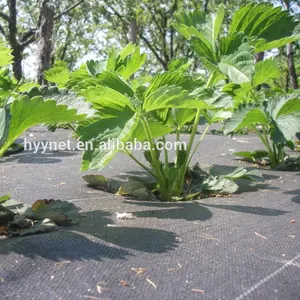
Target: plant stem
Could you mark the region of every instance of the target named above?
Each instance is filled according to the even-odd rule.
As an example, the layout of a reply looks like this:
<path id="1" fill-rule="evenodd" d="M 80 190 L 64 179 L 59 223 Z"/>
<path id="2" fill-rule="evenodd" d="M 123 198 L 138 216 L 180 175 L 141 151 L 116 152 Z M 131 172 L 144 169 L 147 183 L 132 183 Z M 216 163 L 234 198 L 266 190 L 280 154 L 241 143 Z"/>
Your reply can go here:
<path id="1" fill-rule="evenodd" d="M 277 160 L 276 153 L 273 152 L 271 147 L 269 141 L 267 133 L 267 131 L 264 125 L 262 125 L 262 128 L 266 143 L 267 148 L 269 152 L 270 160 L 272 169 L 273 167 L 274 169 L 277 165 Z"/>
<path id="2" fill-rule="evenodd" d="M 141 167 L 145 170 L 155 178 L 156 178 L 155 174 L 152 171 L 152 170 L 147 167 L 142 163 L 128 151 L 126 150 L 123 152 L 125 153 L 132 159 Z"/>
<path id="3" fill-rule="evenodd" d="M 195 118 L 192 130 L 187 148 L 187 152 L 186 159 L 184 163 L 184 166 L 178 176 L 179 176 L 178 185 L 180 186 L 176 189 L 182 191 L 184 186 L 184 183 L 185 175 L 187 171 L 189 164 L 194 153 L 194 151 L 190 157 L 190 155 L 192 146 L 194 141 L 201 115 L 202 109 L 198 109 Z M 209 88 L 212 84 L 214 80 L 215 76 L 214 71 L 210 76 L 205 88 Z M 209 128 L 207 128 L 202 135 L 196 147 L 197 148 L 205 135 L 208 129 Z"/>
<path id="4" fill-rule="evenodd" d="M 197 131 L 198 125 L 200 120 L 201 114 L 202 109 L 198 109 L 196 115 L 193 127 L 190 138 L 189 143 L 187 147 L 187 152 L 189 156 L 190 150 L 191 152 L 192 144 L 193 144 L 195 135 Z M 210 76 L 208 81 L 205 87 L 205 88 L 209 88 L 211 85 L 213 81 L 215 76 L 213 72 Z"/>
<path id="5" fill-rule="evenodd" d="M 263 130 L 263 134 L 259 131 L 255 125 L 252 125 L 253 130 L 254 130 L 266 148 L 269 154 L 270 162 L 272 168 L 275 168 L 276 166 L 276 161 L 274 161 L 274 154 L 270 146 L 267 135 L 265 128 L 262 125 Z"/>
<path id="6" fill-rule="evenodd" d="M 142 121 L 145 132 L 148 140 L 150 144 L 150 152 L 153 163 L 154 164 L 152 164 L 155 171 L 156 176 L 154 177 L 156 178 L 158 182 L 160 187 L 161 193 L 164 196 L 166 196 L 166 202 L 168 199 L 168 194 L 166 190 L 166 186 L 164 178 L 161 172 L 160 165 L 160 163 L 157 157 L 156 149 L 155 144 L 152 137 L 150 127 L 149 129 L 149 125 L 145 117 L 142 117 Z"/>
<path id="7" fill-rule="evenodd" d="M 177 146 L 180 139 L 180 128 L 177 128 L 176 131 L 176 144 Z M 180 147 L 176 147 L 176 151 L 175 162 L 175 166 L 177 166 L 178 162 L 179 149 L 178 148 Z"/>
<path id="8" fill-rule="evenodd" d="M 3 156 L 7 148 L 8 147 L 2 147 L 0 150 L 0 158 Z"/>
<path id="9" fill-rule="evenodd" d="M 201 142 L 205 136 L 210 126 L 210 124 L 207 124 L 207 125 L 200 138 L 191 155 L 190 156 L 190 157 L 188 161 L 188 165 L 189 165 L 192 158 L 199 146 Z"/>
<path id="10" fill-rule="evenodd" d="M 164 150 L 165 162 L 167 173 L 169 170 L 169 166 L 168 151 L 166 149 L 166 139 L 164 135 L 162 138 L 162 139 L 164 143 Z"/>

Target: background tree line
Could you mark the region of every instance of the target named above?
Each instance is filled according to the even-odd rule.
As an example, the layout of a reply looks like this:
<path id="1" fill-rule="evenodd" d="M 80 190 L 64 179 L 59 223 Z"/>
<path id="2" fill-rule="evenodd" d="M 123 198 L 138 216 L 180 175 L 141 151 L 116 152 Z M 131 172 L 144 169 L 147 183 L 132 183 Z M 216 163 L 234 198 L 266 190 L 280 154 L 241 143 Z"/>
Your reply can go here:
<path id="1" fill-rule="evenodd" d="M 37 71 L 37 82 L 45 84 L 44 71 L 51 67 L 57 60 L 64 60 L 71 69 L 88 53 L 92 53 L 94 57 L 101 59 L 109 52 L 112 47 L 120 47 L 130 42 L 140 45 L 147 53 L 151 62 L 145 67 L 149 73 L 162 69 L 166 70 L 170 61 L 176 57 L 183 57 L 191 58 L 193 54 L 184 39 L 177 34 L 172 26 L 173 16 L 177 11 L 199 9 L 203 10 L 208 13 L 215 10 L 220 3 L 225 4 L 228 12 L 233 12 L 238 6 L 254 1 L 238 0 L 110 0 L 23 0 L 0 0 L 0 33 L 12 49 L 14 58 L 13 71 L 15 77 L 18 81 L 24 76 L 23 63 L 27 55 L 34 55 Z M 286 89 L 297 89 L 300 71 L 300 44 L 297 42 L 282 48 L 273 54 L 282 71 L 282 76 L 278 83 L 280 87 Z M 281 6 L 291 12 L 296 18 L 300 19 L 300 6 L 299 1 L 283 0 L 281 1 L 271 1 L 274 5 Z M 193 59 L 193 69 L 201 68 L 199 61 Z M 270 53 L 262 53 L 256 58 L 260 60 Z M 296 28 L 300 34 L 300 25 Z"/>

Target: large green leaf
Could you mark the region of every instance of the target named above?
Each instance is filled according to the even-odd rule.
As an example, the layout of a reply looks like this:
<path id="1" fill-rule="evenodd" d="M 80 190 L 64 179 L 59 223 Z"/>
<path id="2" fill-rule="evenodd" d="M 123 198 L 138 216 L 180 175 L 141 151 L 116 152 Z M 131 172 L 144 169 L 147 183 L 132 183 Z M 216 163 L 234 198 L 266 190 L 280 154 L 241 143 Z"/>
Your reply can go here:
<path id="1" fill-rule="evenodd" d="M 194 51 L 201 57 L 205 64 L 211 68 L 216 64 L 217 58 L 217 54 L 215 50 L 215 43 L 219 33 L 220 29 L 220 23 L 224 16 L 222 7 L 221 7 L 216 15 L 212 14 L 207 16 L 205 12 L 196 10 L 192 12 L 184 13 L 179 13 L 175 14 L 176 21 L 172 25 L 182 36 L 191 41 L 191 46 Z"/>
<path id="2" fill-rule="evenodd" d="M 145 100 L 143 104 L 143 109 L 147 112 L 160 109 L 171 108 L 178 108 L 199 109 L 205 109 L 209 106 L 203 101 L 192 95 L 187 91 L 183 90 L 181 87 L 175 86 L 165 86 L 158 89 L 149 95 Z"/>
<path id="3" fill-rule="evenodd" d="M 219 36 L 220 32 L 223 22 L 225 14 L 225 7 L 221 4 L 219 6 L 216 14 L 211 14 L 210 19 L 211 17 L 212 31 L 212 41 L 217 41 Z"/>
<path id="4" fill-rule="evenodd" d="M 172 127 L 167 124 L 165 124 L 155 119 L 148 119 L 147 121 L 149 126 L 152 138 L 157 138 L 167 134 L 173 131 L 173 127 Z M 132 136 L 132 141 L 134 138 L 142 142 L 146 140 L 147 140 L 147 136 L 142 124 L 141 122 L 135 129 Z"/>
<path id="5" fill-rule="evenodd" d="M 283 11 L 280 7 L 275 7 L 271 4 L 263 3 L 258 4 L 250 3 L 239 8 L 234 14 L 229 29 L 230 34 L 237 32 L 244 32 L 249 37 L 254 37 L 260 40 L 256 48 L 256 52 L 262 52 L 271 49 L 268 43 L 276 41 L 272 46 L 272 48 L 282 46 L 289 42 L 288 37 L 292 36 L 297 23 L 293 16 L 287 11 Z"/>
<path id="6" fill-rule="evenodd" d="M 81 141 L 88 141 L 94 139 L 99 138 L 100 135 L 106 136 L 111 133 L 114 137 L 114 132 L 120 132 L 125 125 L 132 117 L 134 113 L 132 111 L 124 110 L 120 111 L 115 111 L 114 117 L 108 118 L 103 118 L 99 119 L 98 117 L 90 118 L 86 119 L 82 121 L 78 122 L 78 126 L 76 128 L 76 132 L 79 137 Z"/>
<path id="7" fill-rule="evenodd" d="M 45 77 L 49 82 L 56 83 L 59 87 L 65 86 L 69 79 L 70 75 L 70 73 L 65 62 L 61 61 L 57 61 L 53 67 L 45 72 Z"/>
<path id="8" fill-rule="evenodd" d="M 100 61 L 90 60 L 86 62 L 86 66 L 88 71 L 91 75 L 95 77 L 99 74 L 104 70 L 104 63 Z"/>
<path id="9" fill-rule="evenodd" d="M 85 98 L 79 96 L 75 93 L 64 89 L 51 88 L 47 89 L 41 91 L 41 88 L 40 90 L 40 94 L 45 98 L 43 99 L 48 99 L 55 100 L 58 106 L 59 105 L 65 105 L 70 109 L 76 109 L 78 114 L 83 114 L 87 116 L 85 117 L 92 117 L 96 112 L 95 110 L 91 108 L 92 104 L 89 102 L 85 101 Z"/>
<path id="10" fill-rule="evenodd" d="M 17 138 L 26 130 L 33 126 L 40 124 L 46 124 L 60 122 L 70 122 L 77 121 L 85 119 L 85 114 L 78 114 L 76 109 L 70 109 L 65 105 L 57 105 L 56 101 L 52 100 L 45 100 L 41 97 L 35 97 L 30 99 L 28 96 L 24 96 L 19 99 L 12 102 L 9 110 L 11 117 L 8 125 L 9 127 L 7 137 L 5 142 L 0 150 L 0 157 L 5 151 L 14 141 Z"/>
<path id="11" fill-rule="evenodd" d="M 185 125 L 190 122 L 194 119 L 196 114 L 196 110 L 190 109 L 172 109 L 170 114 L 170 118 L 171 120 L 168 119 L 167 123 L 170 124 L 168 123 L 174 122 L 174 124 L 177 128 L 181 128 Z"/>
<path id="12" fill-rule="evenodd" d="M 276 95 L 273 99 L 269 101 L 269 110 L 275 123 L 277 127 L 281 132 L 285 138 L 288 141 L 293 139 L 297 132 L 300 132 L 300 97 L 293 97 L 291 96 L 287 98 Z"/>
<path id="13" fill-rule="evenodd" d="M 68 82 L 67 83 L 67 88 L 72 89 L 76 91 L 79 91 L 88 87 L 89 86 L 91 86 L 99 84 L 98 80 L 88 72 L 88 70 L 85 64 L 84 64 L 70 74 L 70 78 Z"/>
<path id="14" fill-rule="evenodd" d="M 227 75 L 233 83 L 239 84 L 249 82 L 251 81 L 252 74 L 254 70 L 254 60 L 249 43 L 246 42 L 241 45 L 236 52 L 227 56 L 221 58 L 221 62 L 219 63 L 219 67 L 223 73 Z"/>
<path id="15" fill-rule="evenodd" d="M 103 72 L 97 76 L 97 85 L 101 85 L 106 86 L 117 91 L 118 92 L 124 95 L 129 97 L 133 97 L 134 93 L 132 89 L 128 86 L 128 84 L 121 79 L 116 73 L 107 71 Z"/>
<path id="16" fill-rule="evenodd" d="M 212 69 L 216 68 L 216 66 L 218 62 L 217 54 L 214 50 L 212 44 L 205 43 L 203 40 L 196 37 L 192 37 L 191 40 L 191 47 L 198 55 L 204 62 L 207 68 Z"/>
<path id="17" fill-rule="evenodd" d="M 110 119 L 111 121 L 110 127 L 105 130 L 100 131 L 99 135 L 95 139 L 91 140 L 92 146 L 84 152 L 81 170 L 87 170 L 98 169 L 100 170 L 106 166 L 116 154 L 120 149 L 120 144 L 125 145 L 130 140 L 135 129 L 139 123 L 139 117 L 135 114 L 132 118 L 127 121 L 124 126 L 117 123 L 118 120 Z"/>
<path id="18" fill-rule="evenodd" d="M 300 34 L 296 34 L 298 35 L 295 35 L 280 39 L 269 42 L 263 39 L 260 39 L 256 42 L 255 47 L 255 51 L 256 53 L 271 50 L 275 48 L 279 48 L 293 42 L 298 41 L 300 40 Z"/>
<path id="19" fill-rule="evenodd" d="M 130 43 L 128 44 L 120 51 L 118 55 L 117 60 L 123 60 L 127 58 L 129 56 L 135 51 L 136 47 L 133 43 Z"/>
<path id="20" fill-rule="evenodd" d="M 145 62 L 146 58 L 146 54 L 141 54 L 140 47 L 130 43 L 118 53 L 116 50 L 110 51 L 106 64 L 106 71 L 114 71 L 118 74 L 125 79 L 129 78 L 142 67 Z"/>
<path id="21" fill-rule="evenodd" d="M 197 35 L 199 32 L 198 30 L 206 23 L 207 17 L 206 13 L 204 11 L 196 10 L 191 12 L 187 12 L 175 13 L 175 19 L 176 21 L 172 23 L 173 27 L 183 36 L 187 39 L 190 39 L 193 35 Z M 203 37 L 205 39 L 204 34 Z"/>
<path id="22" fill-rule="evenodd" d="M 248 106 L 250 107 L 244 107 L 239 110 L 235 111 L 232 117 L 229 121 L 225 123 L 224 129 L 224 133 L 226 134 L 230 133 L 235 132 L 243 128 L 251 126 L 254 126 L 258 124 L 268 125 L 269 124 L 269 120 L 267 116 L 260 108 L 254 107 Z"/>
<path id="23" fill-rule="evenodd" d="M 142 67 L 146 60 L 146 54 L 141 54 L 140 52 L 140 48 L 138 47 L 136 47 L 129 58 L 127 59 L 125 63 L 120 66 L 117 70 L 117 71 L 124 79 L 128 79 L 129 78 Z"/>
<path id="24" fill-rule="evenodd" d="M 193 36 L 195 36 L 204 42 L 207 46 L 210 45 L 214 48 L 213 43 L 218 39 L 222 25 L 225 14 L 225 9 L 223 5 L 220 5 L 218 8 L 216 13 L 212 13 L 207 16 L 205 12 L 197 10 L 192 12 L 184 13 L 179 13 L 175 14 L 176 22 L 173 23 L 173 27 L 181 34 L 187 39 L 189 39 Z"/>
<path id="25" fill-rule="evenodd" d="M 257 63 L 255 66 L 255 71 L 252 81 L 253 79 L 253 84 L 255 87 L 267 82 L 270 80 L 276 79 L 280 77 L 281 75 L 280 69 L 277 67 L 273 59 L 267 59 Z"/>
<path id="26" fill-rule="evenodd" d="M 168 71 L 179 71 L 186 72 L 190 67 L 192 63 L 192 60 L 190 60 L 186 57 L 182 57 L 180 58 L 176 58 L 171 60 L 168 64 Z"/>
<path id="27" fill-rule="evenodd" d="M 146 97 L 155 91 L 160 88 L 168 85 L 172 85 L 180 87 L 185 90 L 190 91 L 194 90 L 196 88 L 201 84 L 200 82 L 195 80 L 190 76 L 186 74 L 182 73 L 182 71 L 169 71 L 167 72 L 159 73 L 155 75 L 151 81 L 149 86 L 146 91 L 145 94 Z"/>
<path id="28" fill-rule="evenodd" d="M 112 109 L 122 110 L 125 106 L 131 107 L 131 105 L 130 101 L 127 97 L 116 90 L 112 88 L 106 86 L 102 86 L 98 85 L 99 86 L 92 86 L 85 90 L 82 90 L 80 94 L 88 101 L 93 103 L 93 106 L 98 109 L 100 109 L 104 107 L 108 107 Z"/>

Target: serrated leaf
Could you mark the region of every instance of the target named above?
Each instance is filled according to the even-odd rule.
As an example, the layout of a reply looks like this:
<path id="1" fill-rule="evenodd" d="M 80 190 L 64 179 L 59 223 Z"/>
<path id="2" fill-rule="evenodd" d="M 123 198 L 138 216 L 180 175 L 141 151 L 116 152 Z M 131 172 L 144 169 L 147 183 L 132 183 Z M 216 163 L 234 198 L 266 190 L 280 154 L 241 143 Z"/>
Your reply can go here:
<path id="1" fill-rule="evenodd" d="M 186 57 L 181 57 L 183 58 L 176 58 L 171 60 L 168 64 L 168 71 L 178 71 L 183 72 L 187 71 L 190 67 L 192 63 L 193 62 Z"/>
<path id="2" fill-rule="evenodd" d="M 108 87 L 115 90 L 120 93 L 127 97 L 131 97 L 135 96 L 133 90 L 129 87 L 127 83 L 125 82 L 115 73 L 107 71 L 103 71 L 102 73 L 97 76 L 97 84 L 94 85 L 100 85 Z"/>
<path id="3" fill-rule="evenodd" d="M 85 64 L 80 66 L 80 68 L 74 71 L 70 74 L 70 78 L 66 86 L 68 88 L 80 92 L 80 90 L 85 88 L 88 86 L 94 86 L 98 84 L 99 84 L 98 80 L 88 72 L 88 71 Z"/>
<path id="4" fill-rule="evenodd" d="M 246 151 L 234 152 L 233 155 L 244 159 L 248 161 L 255 162 L 264 158 L 266 158 L 270 155 L 269 154 L 267 151 L 263 150 L 257 150 L 252 152 Z"/>
<path id="5" fill-rule="evenodd" d="M 211 16 L 212 30 L 212 41 L 217 41 L 217 40 L 219 36 L 220 32 L 223 22 L 225 14 L 225 9 L 224 5 L 220 4 L 218 8 L 216 14 L 212 14 Z"/>
<path id="6" fill-rule="evenodd" d="M 100 135 L 106 136 L 112 138 L 117 137 L 119 133 L 125 125 L 132 117 L 134 113 L 130 111 L 123 110 L 115 113 L 114 117 L 108 118 L 90 118 L 83 121 L 79 122 L 76 128 L 76 132 L 79 137 L 81 141 L 88 141 L 96 138 L 100 138 Z"/>
<path id="7" fill-rule="evenodd" d="M 253 78 L 253 82 L 254 86 L 258 86 L 264 83 L 267 83 L 269 79 L 270 80 L 279 78 L 281 76 L 281 72 L 280 70 L 272 59 L 267 59 L 256 63 L 255 68 L 255 72 Z"/>
<path id="8" fill-rule="evenodd" d="M 128 44 L 122 49 L 118 55 L 118 59 L 121 60 L 125 59 L 127 57 L 133 53 L 135 51 L 136 47 L 133 43 L 130 43 Z"/>
<path id="9" fill-rule="evenodd" d="M 258 40 L 255 44 L 255 53 L 257 53 L 271 50 L 275 48 L 279 48 L 284 46 L 290 43 L 292 43 L 300 40 L 300 34 L 298 34 L 296 35 L 268 42 L 267 41 L 262 39 Z"/>
<path id="10" fill-rule="evenodd" d="M 229 33 L 244 32 L 249 37 L 256 37 L 258 42 L 255 46 L 256 47 L 255 52 L 260 52 L 283 46 L 292 41 L 289 39 L 293 34 L 293 32 L 298 23 L 288 11 L 280 9 L 282 7 L 275 7 L 271 4 L 265 3 L 256 4 L 254 3 L 250 3 L 239 8 L 234 14 L 229 29 Z"/>
<path id="11" fill-rule="evenodd" d="M 76 109 L 78 114 L 83 114 L 87 116 L 85 117 L 92 117 L 96 112 L 95 110 L 91 108 L 91 103 L 87 102 L 84 98 L 77 95 L 76 93 L 71 92 L 67 94 L 66 95 L 58 93 L 57 95 L 53 94 L 53 96 L 48 98 L 50 98 L 56 101 L 57 105 L 65 105 L 70 109 Z"/>
<path id="12" fill-rule="evenodd" d="M 122 64 L 121 67 L 118 68 L 117 71 L 124 79 L 128 79 L 129 78 L 142 67 L 146 60 L 146 54 L 141 54 L 140 52 L 140 48 L 138 47 L 136 47 L 131 55 L 126 61 L 126 63 Z"/>
<path id="13" fill-rule="evenodd" d="M 132 118 L 127 121 L 123 128 L 114 128 L 105 132 L 101 132 L 96 138 L 92 140 L 92 148 L 85 151 L 83 157 L 82 166 L 81 170 L 87 170 L 98 169 L 100 170 L 106 166 L 109 162 L 116 154 L 120 149 L 120 143 L 125 146 L 125 145 L 131 138 L 133 132 L 139 123 L 139 118 L 136 114 Z"/>
<path id="14" fill-rule="evenodd" d="M 292 35 L 293 31 L 297 24 L 292 15 L 289 14 L 288 11 L 284 10 L 280 7 L 275 7 L 271 4 L 265 3 L 255 4 L 257 3 L 250 3 L 239 8 L 233 15 L 229 30 L 230 33 L 239 32 L 244 32 L 247 36 L 262 38 L 268 41 L 271 41 L 283 38 Z"/>
<path id="15" fill-rule="evenodd" d="M 268 125 L 269 124 L 269 120 L 265 113 L 259 108 L 253 107 L 249 107 L 247 108 L 243 108 L 239 110 L 235 111 L 232 117 L 229 121 L 225 123 L 224 129 L 224 133 L 226 134 L 237 131 L 248 126 L 254 126 L 258 124 Z"/>
<path id="16" fill-rule="evenodd" d="M 187 39 L 190 39 L 190 37 L 196 34 L 201 25 L 205 24 L 207 17 L 205 12 L 200 10 L 195 10 L 191 12 L 184 12 L 176 13 L 174 14 L 175 18 L 176 21 L 172 23 L 172 26 L 183 36 Z"/>
<path id="17" fill-rule="evenodd" d="M 50 82 L 58 84 L 58 86 L 62 87 L 65 86 L 68 81 L 70 77 L 70 73 L 69 71 L 66 63 L 62 61 L 57 61 L 53 67 L 45 72 L 45 78 Z"/>
<path id="18" fill-rule="evenodd" d="M 173 131 L 174 129 L 166 124 L 164 124 L 161 122 L 155 119 L 148 119 L 147 121 L 150 129 L 151 135 L 153 138 L 157 138 L 167 134 Z M 136 127 L 132 135 L 132 141 L 134 138 L 141 142 L 143 141 L 148 140 L 142 124 L 138 124 L 140 125 Z"/>
<path id="19" fill-rule="evenodd" d="M 254 61 L 253 56 L 251 53 L 251 48 L 249 43 L 245 43 L 240 46 L 236 52 L 227 56 L 221 57 L 221 61 L 218 65 L 222 72 L 227 75 L 233 83 L 239 84 L 246 83 L 251 81 L 252 74 L 254 70 Z"/>
<path id="20" fill-rule="evenodd" d="M 174 121 L 174 125 L 178 128 L 182 128 L 185 125 L 193 120 L 194 120 L 196 114 L 196 110 L 188 109 L 172 109 L 170 113 L 170 116 L 167 121 L 167 124 L 172 124 Z"/>
<path id="21" fill-rule="evenodd" d="M 171 108 L 179 108 L 200 109 L 205 109 L 209 107 L 204 101 L 196 99 L 196 97 L 192 95 L 188 92 L 184 90 L 180 87 L 174 86 L 165 86 L 158 89 L 152 93 L 148 96 L 146 98 L 143 104 L 143 109 L 147 112 L 160 109 Z"/>
<path id="22" fill-rule="evenodd" d="M 41 97 L 35 97 L 30 99 L 28 96 L 24 96 L 19 99 L 12 102 L 9 110 L 11 117 L 9 124 L 9 129 L 6 140 L 1 149 L 0 150 L 0 157 L 5 151 L 14 141 L 17 138 L 26 130 L 33 126 L 40 124 L 46 124 L 60 122 L 70 122 L 77 121 L 85 119 L 85 114 L 78 114 L 75 109 L 68 109 L 68 107 L 64 105 L 57 105 L 56 101 L 52 100 L 45 100 Z"/>
<path id="23" fill-rule="evenodd" d="M 41 86 L 37 83 L 30 82 L 23 84 L 19 87 L 18 88 L 18 92 L 22 93 L 27 92 L 28 92 L 34 88 L 38 88 Z"/>
<path id="24" fill-rule="evenodd" d="M 88 71 L 91 75 L 95 77 L 99 74 L 104 70 L 104 65 L 103 63 L 99 61 L 90 60 L 86 62 L 86 66 Z"/>
<path id="25" fill-rule="evenodd" d="M 162 87 L 169 86 L 176 86 L 180 87 L 184 90 L 191 91 L 198 87 L 199 87 L 199 82 L 195 81 L 194 81 L 192 77 L 186 74 L 184 74 L 180 71 L 169 71 L 167 72 L 159 73 L 154 76 L 149 85 L 145 93 L 145 97 L 146 97 L 158 89 Z"/>
<path id="26" fill-rule="evenodd" d="M 238 191 L 239 186 L 232 180 L 229 179 L 225 177 L 210 176 L 210 177 L 203 181 L 203 190 L 213 192 L 220 194 L 232 194 Z"/>
<path id="27" fill-rule="evenodd" d="M 130 101 L 125 95 L 121 93 L 116 89 L 111 88 L 107 86 L 103 86 L 97 85 L 99 86 L 93 86 L 89 87 L 85 90 L 80 91 L 80 95 L 82 96 L 88 101 L 92 103 L 93 103 L 93 107 L 97 109 L 100 109 L 104 107 L 108 107 L 112 109 L 121 110 L 123 110 L 126 106 L 130 107 L 132 106 Z"/>
<path id="28" fill-rule="evenodd" d="M 297 96 L 290 96 L 286 97 L 278 95 L 272 98 L 274 99 L 269 100 L 268 105 L 268 109 L 271 115 L 274 122 L 275 122 L 278 129 L 287 141 L 292 140 L 296 133 L 300 131 L 300 98 Z"/>

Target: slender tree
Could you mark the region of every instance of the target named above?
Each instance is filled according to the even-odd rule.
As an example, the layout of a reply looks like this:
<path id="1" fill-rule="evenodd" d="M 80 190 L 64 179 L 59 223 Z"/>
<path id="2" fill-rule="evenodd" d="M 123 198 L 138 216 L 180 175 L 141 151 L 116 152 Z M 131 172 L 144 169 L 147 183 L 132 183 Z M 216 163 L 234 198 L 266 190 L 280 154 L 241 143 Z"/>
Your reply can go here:
<path id="1" fill-rule="evenodd" d="M 60 8 L 67 5 L 69 1 L 59 1 L 43 0 L 40 4 L 40 1 L 32 0 L 18 2 L 15 0 L 7 0 L 5 4 L 2 5 L 0 12 L 0 32 L 12 49 L 12 55 L 14 56 L 13 69 L 14 75 L 17 80 L 21 80 L 23 74 L 22 63 L 25 49 L 32 44 L 37 41 L 38 38 L 43 38 L 43 34 L 45 31 L 45 9 L 50 3 L 55 5 L 54 19 L 55 23 L 61 21 L 62 18 L 85 1 L 81 0 L 75 3 L 72 0 L 72 4 L 65 9 Z M 24 16 L 28 16 L 30 18 L 24 21 Z M 49 38 L 49 32 L 47 34 Z"/>
<path id="2" fill-rule="evenodd" d="M 287 46 L 287 58 L 289 74 L 289 78 L 290 84 L 293 89 L 297 89 L 299 88 L 296 71 L 294 59 L 294 45 L 293 43 L 289 43 Z M 288 0 L 282 0 L 282 2 L 286 9 L 290 11 L 291 10 L 290 3 L 292 1 Z"/>

